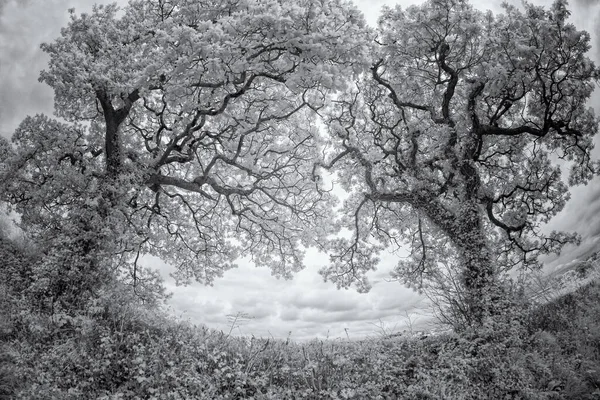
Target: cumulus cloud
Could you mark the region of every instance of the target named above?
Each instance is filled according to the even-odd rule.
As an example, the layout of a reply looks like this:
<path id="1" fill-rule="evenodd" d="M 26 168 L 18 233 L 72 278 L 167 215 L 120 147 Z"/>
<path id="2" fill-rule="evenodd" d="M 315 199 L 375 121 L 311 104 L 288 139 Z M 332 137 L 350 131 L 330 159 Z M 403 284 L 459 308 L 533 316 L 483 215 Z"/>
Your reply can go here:
<path id="1" fill-rule="evenodd" d="M 572 10 L 571 21 L 576 25 L 578 29 L 583 29 L 589 32 L 591 36 L 592 48 L 596 63 L 600 62 L 600 47 L 599 43 L 600 35 L 600 24 L 597 22 L 600 21 L 600 0 L 575 0 L 569 4 Z M 596 95 L 593 104 L 597 109 L 600 109 L 600 95 L 596 89 Z"/>
<path id="2" fill-rule="evenodd" d="M 267 269 L 257 267 L 247 260 L 240 260 L 240 268 L 228 271 L 211 288 L 196 283 L 186 287 L 176 287 L 173 279 L 167 278 L 167 288 L 174 293 L 169 304 L 174 314 L 197 324 L 204 324 L 212 328 L 228 331 L 232 325 L 227 315 L 242 314 L 248 316 L 234 333 L 239 334 L 252 334 L 256 336 L 284 338 L 290 336 L 296 340 L 306 340 L 317 337 L 345 337 L 346 333 L 352 331 L 354 339 L 374 334 L 376 329 L 374 325 L 383 322 L 391 326 L 404 326 L 407 313 L 416 312 L 423 304 L 424 298 L 394 282 L 381 281 L 373 285 L 371 293 L 361 294 L 353 290 L 338 290 L 332 285 L 323 281 L 318 272 L 324 257 L 312 249 L 307 256 L 307 267 L 289 281 L 275 279 Z M 160 269 L 164 277 L 173 272 L 173 268 L 152 257 L 146 257 L 144 263 L 150 267 Z M 396 259 L 386 257 L 381 266 L 382 272 L 391 270 Z M 428 322 L 424 316 L 423 323 Z"/>
<path id="3" fill-rule="evenodd" d="M 287 306 L 296 308 L 300 310 L 323 312 L 333 312 L 353 310 L 357 310 L 365 307 L 365 303 L 360 301 L 357 297 L 351 295 L 361 296 L 358 293 L 345 291 L 340 293 L 340 296 L 331 297 L 325 297 L 323 296 L 327 290 L 319 290 L 317 291 L 305 291 L 302 293 L 296 293 L 286 296 L 284 299 Z"/>
<path id="4" fill-rule="evenodd" d="M 546 228 L 548 230 L 556 230 L 570 232 L 576 232 L 581 235 L 582 240 L 581 244 L 577 246 L 571 245 L 565 247 L 560 255 L 556 256 L 550 256 L 545 258 L 546 268 L 550 271 L 557 269 L 573 260 L 579 259 L 582 260 L 588 257 L 592 253 L 600 248 L 600 178 L 595 178 L 588 185 L 575 187 L 570 190 L 572 194 L 571 199 L 559 215 L 552 219 Z"/>
<path id="5" fill-rule="evenodd" d="M 280 320 L 285 322 L 294 321 L 300 320 L 300 310 L 288 307 L 283 309 L 279 312 L 279 316 Z"/>

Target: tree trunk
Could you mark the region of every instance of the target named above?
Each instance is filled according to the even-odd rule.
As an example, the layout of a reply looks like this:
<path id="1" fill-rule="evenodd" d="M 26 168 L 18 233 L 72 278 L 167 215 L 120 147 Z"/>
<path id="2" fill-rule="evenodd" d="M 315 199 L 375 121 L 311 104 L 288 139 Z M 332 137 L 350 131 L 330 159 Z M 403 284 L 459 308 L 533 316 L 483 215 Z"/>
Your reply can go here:
<path id="1" fill-rule="evenodd" d="M 494 275 L 492 262 L 484 233 L 481 226 L 481 215 L 479 205 L 472 201 L 466 205 L 460 217 L 456 221 L 459 232 L 454 240 L 461 253 L 463 266 L 462 277 L 465 291 L 464 295 L 465 307 L 468 311 L 467 322 L 479 324 L 491 312 L 490 295 L 493 288 Z"/>
<path id="2" fill-rule="evenodd" d="M 476 195 L 479 187 L 479 180 L 476 169 L 468 161 L 463 164 L 459 170 L 464 183 L 462 207 L 457 211 L 449 210 L 437 199 L 437 194 L 425 192 L 421 194 L 413 205 L 422 212 L 438 227 L 443 230 L 457 248 L 461 259 L 459 261 L 462 267 L 462 282 L 464 290 L 462 308 L 467 311 L 463 313 L 467 324 L 479 324 L 491 311 L 491 296 L 494 289 L 494 271 L 493 264 L 482 224 L 482 210 Z"/>

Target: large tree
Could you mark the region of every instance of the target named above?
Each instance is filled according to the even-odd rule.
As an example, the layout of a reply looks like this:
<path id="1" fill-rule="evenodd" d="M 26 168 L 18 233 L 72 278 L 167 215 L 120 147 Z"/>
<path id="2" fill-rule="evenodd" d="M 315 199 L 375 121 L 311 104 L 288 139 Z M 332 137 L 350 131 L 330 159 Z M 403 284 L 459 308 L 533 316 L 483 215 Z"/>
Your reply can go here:
<path id="1" fill-rule="evenodd" d="M 464 322 L 480 321 L 487 312 L 493 285 L 501 271 L 538 266 L 538 255 L 560 251 L 561 246 L 576 239 L 576 235 L 544 231 L 541 227 L 562 209 L 568 197 L 568 185 L 585 184 L 598 170 L 590 157 L 593 136 L 598 132 L 598 121 L 585 105 L 600 74 L 587 55 L 590 37 L 567 22 L 569 14 L 564 0 L 557 0 L 548 10 L 525 3 L 523 11 L 505 4 L 503 15 L 479 12 L 464 0 L 432 0 L 418 6 L 385 8 L 380 18 L 371 69 L 355 82 L 355 89 L 337 98 L 324 118 L 332 141 L 324 146 L 321 167 L 331 170 L 350 196 L 345 203 L 338 227 L 347 229 L 352 235 L 329 241 L 333 262 L 321 273 L 342 288 L 355 284 L 360 290 L 368 290 L 367 272 L 375 268 L 382 248 L 407 246 L 412 252 L 396 266 L 394 277 L 418 289 L 450 290 L 458 296 L 455 303 Z M 571 168 L 567 179 L 561 178 L 561 168 Z"/>
<path id="2" fill-rule="evenodd" d="M 342 0 L 265 1 L 155 0 L 133 1 L 121 12 L 115 6 L 97 7 L 88 15 L 74 16 L 57 41 L 41 46 L 50 56 L 50 66 L 40 77 L 55 90 L 56 113 L 65 123 L 42 116 L 28 117 L 15 132 L 13 154 L 3 168 L 3 197 L 17 206 L 30 233 L 49 242 L 48 266 L 39 270 L 40 276 L 56 282 L 54 297 L 77 298 L 115 273 L 99 267 L 99 259 L 115 260 L 136 287 L 153 280 L 136 266 L 139 253 L 155 254 L 178 267 L 178 278 L 209 283 L 229 268 L 243 251 L 284 278 L 302 267 L 302 247 L 316 242 L 332 255 L 332 263 L 321 272 L 339 286 L 368 290 L 367 272 L 373 269 L 383 248 L 409 246 L 412 255 L 398 264 L 393 276 L 422 290 L 432 286 L 455 293 L 465 322 L 480 321 L 488 311 L 496 277 L 506 270 L 536 266 L 538 255 L 557 251 L 577 236 L 541 230 L 543 224 L 562 209 L 568 197 L 568 185 L 586 183 L 597 171 L 589 156 L 599 122 L 585 106 L 599 72 L 588 58 L 589 36 L 569 24 L 565 2 L 558 0 L 548 11 L 525 3 L 524 12 L 506 5 L 504 15 L 478 12 L 461 0 L 434 0 L 407 9 L 385 8 L 376 34 L 370 34 L 357 10 Z M 319 175 L 326 168 L 350 195 L 339 212 Z M 446 273 L 461 278 L 449 288 Z M 565 165 L 571 169 L 567 181 L 560 174 Z"/>
<path id="3" fill-rule="evenodd" d="M 41 47 L 50 57 L 50 63 L 39 79 L 55 89 L 55 113 L 63 122 L 39 115 L 24 120 L 13 136 L 13 154 L 4 165 L 3 195 L 22 215 L 22 223 L 37 239 L 47 241 L 63 270 L 48 266 L 47 275 L 65 285 L 87 281 L 89 288 L 107 276 L 98 265 L 99 258 L 116 259 L 132 268 L 126 272 L 135 287 L 144 280 L 137 264 L 139 254 L 151 253 L 176 266 L 178 279 L 210 283 L 228 269 L 242 252 L 251 255 L 257 264 L 271 267 L 275 275 L 287 277 L 302 267 L 302 242 L 326 215 L 329 194 L 319 190 L 311 179 L 317 125 L 308 114 L 322 107 L 329 92 L 343 89 L 347 77 L 361 71 L 360 56 L 366 49 L 364 17 L 345 0 L 260 1 L 248 0 L 133 0 L 121 11 L 116 5 L 96 6 L 90 14 L 71 14 L 71 20 L 58 39 Z M 83 286 L 71 295 L 80 297 Z"/>

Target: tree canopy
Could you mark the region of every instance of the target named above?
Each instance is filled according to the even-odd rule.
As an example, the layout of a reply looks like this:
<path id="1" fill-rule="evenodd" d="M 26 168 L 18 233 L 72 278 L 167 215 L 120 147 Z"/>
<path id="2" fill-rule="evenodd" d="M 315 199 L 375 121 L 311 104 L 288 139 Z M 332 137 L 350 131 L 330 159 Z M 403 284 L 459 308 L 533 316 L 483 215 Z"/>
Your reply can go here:
<path id="1" fill-rule="evenodd" d="M 465 292 L 465 303 L 480 303 L 499 274 L 509 269 L 537 267 L 539 255 L 559 251 L 564 244 L 578 240 L 576 235 L 557 232 L 546 233 L 541 227 L 562 209 L 568 197 L 568 185 L 585 183 L 597 173 L 597 161 L 591 161 L 592 139 L 598 130 L 598 120 L 586 105 L 600 73 L 585 53 L 590 49 L 589 35 L 566 21 L 569 14 L 564 1 L 558 0 L 548 10 L 525 3 L 523 11 L 505 4 L 505 13 L 497 16 L 475 10 L 464 0 L 432 0 L 420 6 L 385 8 L 379 21 L 370 70 L 362 75 L 353 88 L 336 98 L 326 118 L 330 141 L 322 166 L 336 172 L 342 185 L 352 195 L 343 207 L 341 226 L 353 231 L 352 237 L 332 240 L 333 263 L 322 273 L 342 287 L 357 282 L 360 289 L 368 289 L 365 273 L 374 268 L 382 248 L 408 246 L 412 254 L 397 265 L 393 275 L 403 282 L 420 289 L 434 287 Z M 447 280 L 449 271 L 460 271 L 459 289 Z M 568 179 L 562 179 L 562 168 L 570 167 Z"/>
<path id="2" fill-rule="evenodd" d="M 15 155 L 8 161 L 4 197 L 23 214 L 23 223 L 43 238 L 63 236 L 72 224 L 70 237 L 79 239 L 82 230 L 112 243 L 108 253 L 129 261 L 144 253 L 154 254 L 178 267 L 180 281 L 196 280 L 208 284 L 232 266 L 240 254 L 251 254 L 256 264 L 269 266 L 277 276 L 287 277 L 302 267 L 302 244 L 310 230 L 317 230 L 327 211 L 328 193 L 318 190 L 311 178 L 317 125 L 307 114 L 324 106 L 327 92 L 344 89 L 347 77 L 361 72 L 361 61 L 353 56 L 364 52 L 364 19 L 355 8 L 345 1 L 174 1 L 133 1 L 121 11 L 116 5 L 96 6 L 91 14 L 71 15 L 71 21 L 54 42 L 41 45 L 51 61 L 39 79 L 54 88 L 56 115 L 66 121 L 62 123 L 45 116 L 27 117 L 14 134 Z"/>
<path id="3" fill-rule="evenodd" d="M 12 147 L 3 145 L 2 198 L 15 206 L 30 234 L 48 244 L 63 262 L 74 254 L 89 258 L 83 264 L 73 263 L 71 280 L 85 275 L 100 256 L 121 267 L 134 286 L 153 279 L 136 265 L 140 254 L 153 254 L 176 266 L 178 280 L 210 283 L 232 266 L 241 254 L 250 254 L 257 265 L 270 267 L 275 275 L 288 278 L 302 267 L 303 248 L 317 244 L 332 257 L 322 275 L 339 286 L 369 290 L 366 274 L 375 267 L 382 249 L 409 246 L 412 255 L 398 264 L 393 276 L 420 289 L 444 284 L 444 270 L 459 272 L 465 315 L 482 316 L 481 300 L 502 271 L 538 265 L 537 257 L 578 239 L 575 234 L 542 231 L 542 225 L 564 208 L 570 185 L 586 183 L 598 170 L 590 155 L 599 122 L 586 104 L 600 73 L 587 56 L 590 36 L 570 25 L 565 1 L 557 0 L 548 10 L 525 3 L 523 11 L 506 4 L 504 14 L 482 13 L 463 0 L 431 0 L 419 6 L 384 8 L 376 30 L 367 27 L 361 14 L 346 0 L 257 1 L 249 0 L 133 0 L 121 11 L 115 5 L 96 6 L 91 14 L 71 15 L 71 21 L 55 41 L 41 45 L 51 61 L 39 79 L 54 88 L 56 120 L 40 115 L 26 118 L 14 134 Z M 350 195 L 338 212 L 335 195 L 321 178 L 324 170 Z M 568 179 L 561 178 L 564 165 L 570 168 Z M 99 271 L 92 281 L 106 279 Z"/>

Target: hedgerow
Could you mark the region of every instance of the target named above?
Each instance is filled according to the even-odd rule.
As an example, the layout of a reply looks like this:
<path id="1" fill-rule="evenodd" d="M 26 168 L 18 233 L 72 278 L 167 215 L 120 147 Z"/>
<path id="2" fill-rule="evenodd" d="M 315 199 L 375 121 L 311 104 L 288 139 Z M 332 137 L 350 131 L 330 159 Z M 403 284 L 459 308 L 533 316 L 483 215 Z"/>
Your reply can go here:
<path id="1" fill-rule="evenodd" d="M 477 328 L 420 338 L 397 336 L 356 341 L 344 340 L 314 340 L 306 343 L 251 337 L 237 337 L 177 320 L 156 308 L 141 304 L 126 285 L 116 283 L 97 292 L 96 297 L 79 310 L 36 310 L 26 296 L 14 290 L 14 285 L 0 284 L 0 349 L 0 398 L 33 399 L 443 399 L 600 399 L 600 285 L 595 282 L 543 306 L 532 308 L 516 305 Z M 19 280 L 21 289 L 27 285 Z"/>

